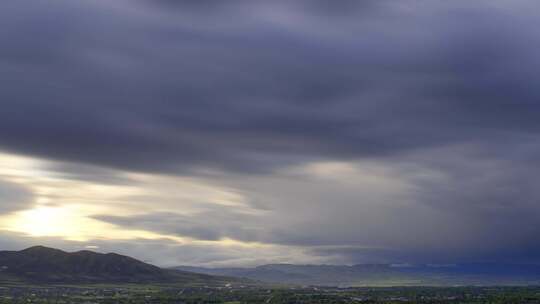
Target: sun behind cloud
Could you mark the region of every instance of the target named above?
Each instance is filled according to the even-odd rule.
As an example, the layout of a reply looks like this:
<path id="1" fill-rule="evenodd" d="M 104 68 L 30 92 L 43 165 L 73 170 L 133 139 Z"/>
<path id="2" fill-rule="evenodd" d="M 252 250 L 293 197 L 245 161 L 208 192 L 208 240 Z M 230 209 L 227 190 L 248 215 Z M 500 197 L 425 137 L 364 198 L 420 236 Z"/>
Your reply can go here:
<path id="1" fill-rule="evenodd" d="M 66 237 L 67 239 L 84 241 L 83 232 L 84 228 L 88 223 L 82 218 L 74 214 L 69 208 L 59 207 L 36 207 L 38 208 L 18 212 L 8 221 L 7 228 L 9 230 L 25 233 L 31 236 L 37 237 L 50 236 L 59 236 Z"/>
<path id="2" fill-rule="evenodd" d="M 170 237 L 154 233 L 148 231 L 138 230 L 121 229 L 114 225 L 106 223 L 93 219 L 76 207 L 68 206 L 39 206 L 35 208 L 21 211 L 7 216 L 0 220 L 2 224 L 1 230 L 21 233 L 33 237 L 57 237 L 65 240 L 72 241 L 85 242 L 98 239 L 105 240 L 153 239 L 166 238 L 173 239 L 181 243 L 181 238 Z"/>
<path id="3" fill-rule="evenodd" d="M 153 212 L 170 212 L 180 208 L 186 215 L 211 205 L 223 206 L 225 208 L 246 208 L 244 197 L 233 190 L 206 183 L 197 179 L 135 173 L 77 165 L 60 163 L 49 160 L 17 155 L 0 151 L 0 179 L 19 185 L 29 193 L 27 202 L 18 205 L 8 212 L 0 213 L 0 232 L 13 232 L 37 239 L 51 237 L 68 241 L 85 242 L 96 240 L 108 240 L 113 241 L 143 239 L 166 239 L 178 244 L 194 243 L 203 244 L 208 242 L 181 235 L 151 231 L 134 227 L 124 227 L 98 219 L 95 215 L 108 215 L 131 216 Z M 103 182 L 89 176 L 82 176 L 75 178 L 69 173 L 58 171 L 67 166 L 75 166 L 101 176 L 114 176 L 122 182 Z M 244 244 L 238 241 L 226 240 L 214 240 L 210 243 L 220 246 L 254 246 L 258 244 Z"/>

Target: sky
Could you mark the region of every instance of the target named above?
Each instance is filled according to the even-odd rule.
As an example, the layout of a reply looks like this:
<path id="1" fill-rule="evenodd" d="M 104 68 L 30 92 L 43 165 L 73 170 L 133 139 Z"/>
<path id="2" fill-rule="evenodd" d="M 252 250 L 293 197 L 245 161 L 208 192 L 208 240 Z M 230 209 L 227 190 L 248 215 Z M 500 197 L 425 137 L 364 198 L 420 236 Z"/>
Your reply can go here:
<path id="1" fill-rule="evenodd" d="M 381 263 L 456 263 L 475 262 L 540 263 L 540 43 L 537 1 L 349 0 L 114 0 L 1 0 L 0 9 L 0 249 L 15 250 L 38 244 L 74 251 L 85 249 L 126 254 L 157 265 L 250 266 L 271 263 L 334 264 Z"/>

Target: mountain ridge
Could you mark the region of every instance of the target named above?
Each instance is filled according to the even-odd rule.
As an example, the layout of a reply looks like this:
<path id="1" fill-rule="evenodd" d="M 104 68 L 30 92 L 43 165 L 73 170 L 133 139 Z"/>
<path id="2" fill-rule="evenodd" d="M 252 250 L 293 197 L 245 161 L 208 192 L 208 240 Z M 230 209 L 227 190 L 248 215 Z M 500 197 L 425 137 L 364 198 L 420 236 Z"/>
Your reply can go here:
<path id="1" fill-rule="evenodd" d="M 446 265 L 417 264 L 358 264 L 354 265 L 270 264 L 248 267 L 208 268 L 192 266 L 179 266 L 165 269 L 143 262 L 131 257 L 114 253 L 99 253 L 88 250 L 69 252 L 43 246 L 35 246 L 18 251 L 0 251 L 0 282 L 37 283 L 41 284 L 116 283 L 198 284 L 207 286 L 234 283 L 272 283 L 300 285 L 337 286 L 410 286 L 429 285 L 438 286 L 461 285 L 540 285 L 540 264 L 469 263 Z"/>
<path id="2" fill-rule="evenodd" d="M 34 246 L 18 251 L 0 251 L 0 281 L 5 281 L 39 283 L 176 283 L 189 284 L 194 283 L 213 284 L 227 280 L 226 278 L 177 270 L 165 269 L 143 262 L 131 257 L 114 253 L 99 253 L 88 250 L 84 250 L 73 252 L 68 252 L 58 249 L 41 246 Z"/>
<path id="3" fill-rule="evenodd" d="M 253 267 L 211 268 L 187 266 L 178 266 L 173 269 L 215 275 L 222 275 L 261 281 L 269 283 L 284 283 L 302 285 L 347 286 L 414 286 L 425 285 L 442 286 L 465 285 L 536 285 L 540 283 L 540 265 L 536 265 L 484 263 L 463 263 L 465 264 L 443 265 L 419 264 L 415 265 L 377 264 L 333 265 L 320 265 L 270 264 Z"/>

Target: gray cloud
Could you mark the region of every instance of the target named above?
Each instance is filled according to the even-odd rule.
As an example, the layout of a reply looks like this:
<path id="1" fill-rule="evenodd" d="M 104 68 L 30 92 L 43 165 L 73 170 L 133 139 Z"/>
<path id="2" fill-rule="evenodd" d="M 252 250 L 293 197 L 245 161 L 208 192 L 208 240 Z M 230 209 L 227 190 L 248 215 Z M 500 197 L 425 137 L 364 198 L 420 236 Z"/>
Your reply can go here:
<path id="1" fill-rule="evenodd" d="M 133 216 L 123 216 L 101 215 L 93 217 L 98 220 L 122 226 L 142 229 L 175 235 L 189 237 L 200 240 L 206 240 L 215 241 L 227 238 L 232 238 L 245 241 L 257 241 L 261 240 L 257 236 L 264 233 L 264 227 L 257 225 L 257 216 L 251 216 L 233 211 L 215 205 L 213 208 L 190 215 L 186 215 L 171 213 L 156 213 Z"/>
<path id="2" fill-rule="evenodd" d="M 6 88 L 2 93 L 2 147 L 12 151 L 128 169 L 172 172 L 196 168 L 224 168 L 245 171 L 259 171 L 313 158 L 347 159 L 401 154 L 407 151 L 459 142 L 482 140 L 502 143 L 513 133 L 538 133 L 538 91 L 531 82 L 537 75 L 538 55 L 525 47 L 539 44 L 536 35 L 521 28 L 523 22 L 532 22 L 522 10 L 500 10 L 494 5 L 440 5 L 412 2 L 408 6 L 387 3 L 358 8 L 347 1 L 334 5 L 338 13 L 322 16 L 326 1 L 304 2 L 294 5 L 279 1 L 272 5 L 248 4 L 244 2 L 195 4 L 190 1 L 179 1 L 174 5 L 191 10 L 173 12 L 125 1 L 115 4 L 82 2 L 78 4 L 61 1 L 41 9 L 45 4 L 8 1 L 3 4 L 2 19 L 9 23 L 2 31 L 2 78 Z M 226 20 L 228 25 L 218 29 L 210 24 Z M 173 14 L 189 15 L 186 23 Z M 337 22 L 331 24 L 321 21 L 323 16 Z M 350 13 L 340 14 L 340 4 Z M 315 6 L 314 10 L 303 11 L 304 6 Z"/>
<path id="3" fill-rule="evenodd" d="M 134 184 L 135 182 L 124 174 L 120 171 L 97 166 L 70 162 L 47 162 L 43 169 L 52 173 L 55 177 L 70 180 L 76 180 L 104 184 L 125 185 Z"/>
<path id="4" fill-rule="evenodd" d="M 30 190 L 26 189 L 25 187 L 11 182 L 0 180 L 0 214 L 4 213 L 8 213 L 14 211 L 24 209 L 31 206 L 33 203 L 32 199 L 33 195 Z"/>
<path id="5" fill-rule="evenodd" d="M 0 5 L 0 17 L 5 24 L 0 31 L 0 79 L 4 85 L 0 95 L 0 149 L 58 160 L 58 170 L 67 178 L 120 183 L 129 181 L 96 167 L 181 175 L 198 174 L 214 182 L 239 190 L 262 215 L 244 214 L 237 210 L 211 209 L 193 215 L 157 212 L 130 218 L 102 215 L 96 218 L 116 224 L 210 240 L 227 238 L 309 248 L 314 255 L 341 255 L 340 260 L 360 261 L 379 256 L 402 262 L 472 260 L 538 260 L 539 213 L 537 188 L 540 142 L 539 135 L 540 92 L 535 82 L 540 75 L 536 11 L 537 2 L 468 1 L 271 1 L 107 1 L 3 1 Z M 371 184 L 334 182 L 284 175 L 282 171 L 313 161 L 370 162 L 388 170 L 378 188 Z M 393 182 L 404 181 L 405 189 Z M 210 168 L 213 174 L 199 173 Z"/>
<path id="6" fill-rule="evenodd" d="M 264 176 L 224 175 L 223 179 L 216 177 L 214 183 L 241 190 L 241 195 L 270 207 L 263 210 L 253 207 L 249 209 L 208 205 L 205 211 L 187 214 L 157 213 L 126 217 L 102 215 L 96 219 L 122 226 L 205 240 L 231 239 L 303 248 L 315 256 L 326 257 L 326 261 L 346 263 L 374 262 L 439 263 L 462 261 L 535 261 L 540 216 L 535 198 L 539 196 L 534 185 L 534 169 L 526 166 L 516 167 L 514 161 L 508 163 L 497 158 L 479 157 L 477 149 L 466 146 L 412 154 L 408 158 L 375 164 L 371 162 L 361 163 L 351 172 L 323 172 L 319 175 L 296 169 L 291 172 Z M 419 166 L 415 158 L 420 158 L 425 161 Z"/>

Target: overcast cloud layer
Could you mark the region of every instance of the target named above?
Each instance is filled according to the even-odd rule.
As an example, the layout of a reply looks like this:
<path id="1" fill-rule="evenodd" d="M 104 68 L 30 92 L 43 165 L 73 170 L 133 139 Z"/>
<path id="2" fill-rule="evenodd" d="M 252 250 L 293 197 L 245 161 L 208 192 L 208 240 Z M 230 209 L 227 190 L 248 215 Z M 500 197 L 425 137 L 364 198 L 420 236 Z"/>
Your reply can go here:
<path id="1" fill-rule="evenodd" d="M 540 170 L 540 42 L 536 1 L 357 1 L 303 0 L 293 1 L 51 0 L 3 0 L 0 4 L 0 158 L 0 211 L 5 217 L 45 206 L 78 207 L 84 220 L 131 231 L 143 231 L 164 237 L 106 239 L 98 235 L 83 241 L 56 234 L 36 239 L 5 230 L 0 237 L 7 249 L 38 242 L 70 249 L 96 243 L 103 251 L 136 252 L 147 261 L 165 264 L 242 265 L 270 262 L 341 263 L 385 262 L 406 263 L 449 263 L 476 261 L 540 262 Z M 108 185 L 111 195 L 96 192 L 92 185 Z M 259 251 L 257 259 L 241 245 Z M 14 165 L 12 156 L 26 159 Z"/>

